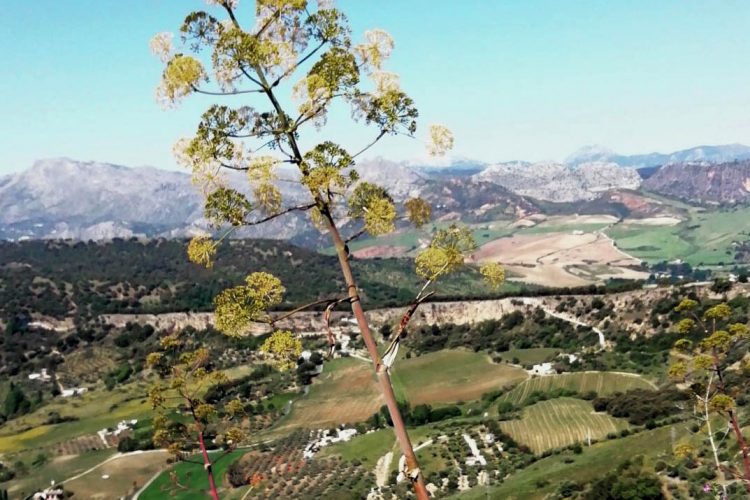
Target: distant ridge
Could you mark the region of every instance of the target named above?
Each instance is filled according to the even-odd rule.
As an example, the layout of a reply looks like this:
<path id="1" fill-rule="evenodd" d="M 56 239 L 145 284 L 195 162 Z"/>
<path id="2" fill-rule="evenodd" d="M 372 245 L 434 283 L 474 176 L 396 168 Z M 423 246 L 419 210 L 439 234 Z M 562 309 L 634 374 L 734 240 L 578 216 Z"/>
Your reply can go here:
<path id="1" fill-rule="evenodd" d="M 394 162 L 379 157 L 362 161 L 357 165 L 362 179 L 385 185 L 398 203 L 411 196 L 423 196 L 435 205 L 435 218 L 476 222 L 518 217 L 540 211 L 544 203 L 576 203 L 597 200 L 609 192 L 638 190 L 642 182 L 651 191 L 697 203 L 729 204 L 750 202 L 750 147 L 735 144 L 722 146 L 702 146 L 666 154 L 623 156 L 599 146 L 587 146 L 568 157 L 565 163 L 520 161 L 491 164 L 465 159 L 450 159 L 431 165 L 422 161 Z M 149 167 L 134 168 L 102 162 L 78 161 L 68 158 L 38 160 L 29 170 L 0 177 L 0 239 L 59 238 L 94 240 L 139 236 L 177 238 L 212 230 L 203 217 L 202 200 L 186 173 Z M 304 214 L 290 213 L 264 225 L 242 232 L 238 236 L 287 239 L 297 244 L 315 246 L 320 237 Z M 310 196 L 298 182 L 282 182 L 279 187 L 290 204 L 308 201 Z M 233 173 L 227 176 L 230 184 L 241 190 L 248 190 L 244 174 Z M 289 167 L 283 178 L 293 181 L 299 174 Z"/>
<path id="2" fill-rule="evenodd" d="M 729 145 L 706 146 L 699 146 L 666 154 L 660 153 L 655 153 L 632 155 L 621 155 L 601 146 L 595 145 L 586 146 L 569 155 L 565 160 L 566 164 L 576 166 L 588 162 L 596 161 L 616 163 L 621 166 L 639 169 L 677 163 L 695 162 L 706 163 L 722 163 L 737 160 L 750 159 L 750 147 L 740 144 L 727 144 Z"/>

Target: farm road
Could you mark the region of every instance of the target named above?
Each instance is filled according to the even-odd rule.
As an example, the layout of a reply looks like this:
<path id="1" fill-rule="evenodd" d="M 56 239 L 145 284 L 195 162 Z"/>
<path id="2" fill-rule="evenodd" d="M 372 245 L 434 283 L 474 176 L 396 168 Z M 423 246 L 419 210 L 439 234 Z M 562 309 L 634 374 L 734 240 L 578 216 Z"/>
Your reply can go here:
<path id="1" fill-rule="evenodd" d="M 607 343 L 603 332 L 597 328 L 565 314 L 559 313 L 543 305 L 542 301 L 540 299 L 527 297 L 523 299 L 524 304 L 540 307 L 546 314 L 551 316 L 568 322 L 578 326 L 590 327 L 598 336 L 601 349 L 607 349 Z"/>

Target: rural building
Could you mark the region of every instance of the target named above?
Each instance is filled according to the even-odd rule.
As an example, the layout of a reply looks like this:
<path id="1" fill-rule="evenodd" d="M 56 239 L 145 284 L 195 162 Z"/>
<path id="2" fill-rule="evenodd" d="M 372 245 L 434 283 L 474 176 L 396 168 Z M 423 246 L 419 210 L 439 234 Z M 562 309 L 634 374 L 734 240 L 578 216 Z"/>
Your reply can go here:
<path id="1" fill-rule="evenodd" d="M 556 373 L 551 362 L 544 363 L 533 365 L 531 372 L 538 375 L 552 375 Z"/>
<path id="2" fill-rule="evenodd" d="M 30 380 L 37 380 L 45 382 L 51 380 L 51 376 L 48 373 L 46 368 L 42 368 L 41 372 L 30 373 L 27 378 Z"/>
<path id="3" fill-rule="evenodd" d="M 86 392 L 87 392 L 87 388 L 83 387 L 78 387 L 80 388 L 75 388 L 63 389 L 61 392 L 61 396 L 64 397 L 68 397 L 80 395 Z"/>

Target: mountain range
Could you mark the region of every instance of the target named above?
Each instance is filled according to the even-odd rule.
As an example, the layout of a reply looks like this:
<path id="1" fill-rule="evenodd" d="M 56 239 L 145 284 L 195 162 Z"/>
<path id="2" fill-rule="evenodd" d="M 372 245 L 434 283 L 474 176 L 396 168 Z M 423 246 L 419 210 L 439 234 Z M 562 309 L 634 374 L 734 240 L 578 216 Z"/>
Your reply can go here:
<path id="1" fill-rule="evenodd" d="M 491 164 L 463 159 L 446 165 L 426 165 L 413 162 L 395 162 L 379 158 L 361 161 L 357 166 L 361 178 L 386 186 L 398 203 L 417 194 L 433 203 L 437 219 L 476 221 L 518 217 L 547 210 L 551 202 L 559 210 L 565 210 L 565 204 L 578 211 L 584 203 L 606 203 L 619 197 L 610 194 L 643 189 L 698 204 L 730 204 L 750 202 L 750 147 L 734 144 L 723 146 L 702 146 L 671 153 L 623 156 L 597 146 L 582 148 L 567 158 L 564 163 L 545 162 L 533 163 L 520 161 Z M 188 174 L 149 167 L 132 168 L 108 163 L 78 161 L 66 158 L 38 160 L 30 169 L 0 178 L 0 239 L 63 238 L 94 240 L 136 236 L 183 237 L 211 230 L 203 216 L 201 199 Z M 318 240 L 317 231 L 310 226 L 303 215 L 292 213 L 240 233 L 244 237 L 287 239 L 299 244 L 315 246 Z M 279 187 L 290 204 L 303 202 L 309 198 L 294 171 L 290 168 L 280 173 Z M 230 185 L 245 191 L 248 185 L 241 173 L 228 176 Z"/>
<path id="2" fill-rule="evenodd" d="M 740 144 L 730 144 L 717 146 L 699 146 L 666 154 L 660 153 L 655 153 L 631 155 L 620 155 L 602 146 L 596 145 L 586 146 L 576 151 L 565 159 L 565 164 L 575 166 L 590 162 L 608 162 L 615 163 L 621 166 L 638 169 L 683 163 L 700 163 L 709 164 L 730 162 L 736 160 L 750 159 L 750 147 Z"/>

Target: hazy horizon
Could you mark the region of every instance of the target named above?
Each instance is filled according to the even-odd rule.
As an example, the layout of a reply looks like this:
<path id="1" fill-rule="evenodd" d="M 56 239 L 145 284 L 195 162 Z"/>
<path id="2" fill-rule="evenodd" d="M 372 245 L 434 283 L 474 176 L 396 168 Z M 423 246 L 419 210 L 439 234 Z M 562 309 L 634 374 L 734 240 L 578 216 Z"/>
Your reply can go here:
<path id="1" fill-rule="evenodd" d="M 350 16 L 356 41 L 365 29 L 379 27 L 392 33 L 397 45 L 386 69 L 400 74 L 403 88 L 413 96 L 421 112 L 421 126 L 434 122 L 444 123 L 456 134 L 455 156 L 491 162 L 518 160 L 561 160 L 581 146 L 599 143 L 621 154 L 668 152 L 696 146 L 750 142 L 750 122 L 743 110 L 750 106 L 750 70 L 740 56 L 750 52 L 750 2 L 712 4 L 696 1 L 579 2 L 562 4 L 548 0 L 509 3 L 420 1 L 389 5 L 351 0 L 337 2 Z M 120 3 L 83 0 L 69 4 L 43 0 L 32 3 L 12 3 L 6 7 L 0 39 L 6 48 L 5 77 L 0 83 L 2 121 L 0 128 L 6 147 L 0 149 L 0 174 L 29 168 L 35 159 L 61 156 L 135 166 L 148 165 L 169 169 L 176 168 L 170 152 L 174 141 L 193 132 L 200 112 L 210 100 L 195 96 L 175 111 L 163 112 L 152 96 L 161 74 L 161 63 L 149 53 L 148 40 L 157 32 L 178 30 L 186 6 L 159 0 Z M 424 156 L 419 142 L 393 137 L 374 148 L 371 155 L 405 161 Z M 334 113 L 328 134 L 353 148 L 367 141 L 364 127 L 353 128 Z M 208 8 L 202 0 L 190 0 L 188 8 Z"/>

